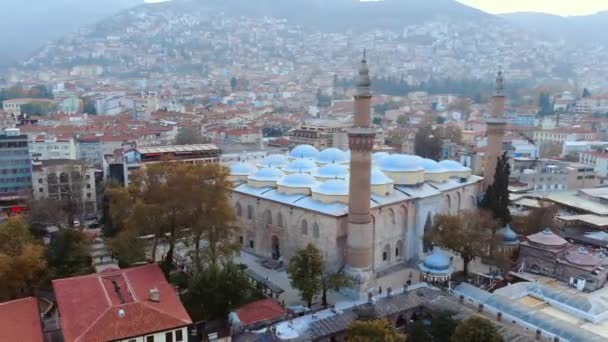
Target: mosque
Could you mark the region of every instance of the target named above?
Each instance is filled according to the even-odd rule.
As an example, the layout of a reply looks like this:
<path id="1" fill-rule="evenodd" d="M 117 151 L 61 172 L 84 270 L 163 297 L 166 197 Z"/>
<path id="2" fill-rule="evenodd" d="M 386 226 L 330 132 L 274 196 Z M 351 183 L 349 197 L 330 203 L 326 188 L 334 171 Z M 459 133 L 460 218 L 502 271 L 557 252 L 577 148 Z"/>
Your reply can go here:
<path id="1" fill-rule="evenodd" d="M 423 243 L 424 229 L 429 229 L 436 214 L 457 212 L 476 208 L 478 199 L 484 188 L 483 178 L 472 174 L 472 170 L 453 160 L 434 161 L 416 156 L 381 152 L 373 153 L 375 131 L 371 122 L 371 84 L 366 61 L 364 57 L 360 66 L 356 92 L 354 126 L 348 133 L 350 151 L 328 148 L 320 151 L 309 145 L 298 145 L 286 155 L 270 155 L 258 164 L 236 163 L 230 166 L 230 176 L 233 186 L 231 197 L 241 231 L 239 239 L 242 249 L 259 256 L 287 262 L 296 251 L 311 243 L 321 250 L 330 268 L 336 271 L 343 270 L 357 280 L 352 292 L 355 297 L 374 287 L 377 272 L 388 272 L 396 266 L 421 259 L 431 251 Z M 501 148 L 497 148 L 490 158 L 496 158 Z"/>

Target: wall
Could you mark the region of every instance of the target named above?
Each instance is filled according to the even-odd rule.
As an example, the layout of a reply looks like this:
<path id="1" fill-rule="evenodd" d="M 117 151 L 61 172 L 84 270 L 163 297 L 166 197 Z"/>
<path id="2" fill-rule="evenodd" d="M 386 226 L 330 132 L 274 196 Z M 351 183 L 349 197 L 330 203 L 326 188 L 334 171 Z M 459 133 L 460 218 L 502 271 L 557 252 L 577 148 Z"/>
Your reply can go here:
<path id="1" fill-rule="evenodd" d="M 150 335 L 147 335 L 121 340 L 119 342 L 151 342 L 149 341 L 158 342 L 167 342 L 166 335 L 166 331 L 161 332 Z M 173 337 L 172 342 L 184 342 L 188 341 L 188 332 L 186 327 L 167 331 L 172 333 Z M 182 340 L 176 340 L 177 334 L 176 336 L 177 331 L 182 331 Z M 154 338 L 153 340 L 149 340 L 146 338 L 153 336 Z"/>

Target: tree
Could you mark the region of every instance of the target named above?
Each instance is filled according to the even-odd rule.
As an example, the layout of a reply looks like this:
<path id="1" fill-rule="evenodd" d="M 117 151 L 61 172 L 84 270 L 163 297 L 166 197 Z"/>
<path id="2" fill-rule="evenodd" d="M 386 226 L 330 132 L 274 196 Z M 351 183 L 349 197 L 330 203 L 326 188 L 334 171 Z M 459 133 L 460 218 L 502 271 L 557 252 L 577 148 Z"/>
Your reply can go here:
<path id="1" fill-rule="evenodd" d="M 405 115 L 400 115 L 397 119 L 397 124 L 401 126 L 404 126 L 408 124 L 409 120 L 409 118 Z"/>
<path id="2" fill-rule="evenodd" d="M 434 227 L 425 233 L 424 240 L 427 242 L 455 252 L 459 254 L 463 261 L 463 270 L 465 277 L 468 275 L 468 264 L 477 257 L 486 256 L 492 250 L 492 246 L 496 243 L 493 232 L 495 232 L 497 228 L 495 221 L 490 213 L 486 211 L 474 210 L 472 211 L 465 211 L 455 215 L 445 214 L 436 215 Z"/>
<path id="3" fill-rule="evenodd" d="M 587 88 L 585 88 L 583 89 L 582 98 L 588 98 L 592 96 L 590 92 Z"/>
<path id="4" fill-rule="evenodd" d="M 374 117 L 373 119 L 373 123 L 374 125 L 378 125 L 378 126 L 382 125 L 382 118 L 380 117 Z"/>
<path id="5" fill-rule="evenodd" d="M 211 265 L 207 268 L 197 273 L 190 279 L 187 293 L 185 294 L 184 301 L 189 310 L 197 319 L 225 319 L 230 310 L 243 304 L 247 294 L 247 287 L 248 281 L 242 270 L 237 266 L 232 263 L 228 263 L 222 266 L 215 264 Z"/>
<path id="6" fill-rule="evenodd" d="M 502 156 L 498 158 L 493 184 L 488 187 L 480 204 L 480 208 L 488 210 L 492 213 L 494 218 L 499 221 L 501 226 L 510 223 L 512 219 L 509 207 L 509 190 L 508 190 L 510 174 L 510 166 L 506 152 Z"/>
<path id="7" fill-rule="evenodd" d="M 462 98 L 454 101 L 448 105 L 448 111 L 453 111 L 462 114 L 462 117 L 466 119 L 470 115 L 471 111 L 471 104 L 469 100 L 467 99 Z"/>
<path id="8" fill-rule="evenodd" d="M 62 278 L 86 274 L 94 272 L 92 265 L 92 261 L 90 253 L 90 242 L 84 233 L 70 229 L 65 229 L 58 232 L 53 236 L 47 251 L 47 255 L 48 265 L 50 269 L 51 278 Z"/>
<path id="9" fill-rule="evenodd" d="M 230 81 L 230 83 L 232 91 L 235 91 L 238 85 L 238 79 L 236 77 L 232 77 Z"/>
<path id="10" fill-rule="evenodd" d="M 431 339 L 424 323 L 425 322 L 421 320 L 417 320 L 414 324 L 412 330 L 408 335 L 408 336 L 407 340 L 411 342 L 426 342 L 430 340 L 432 340 Z"/>
<path id="11" fill-rule="evenodd" d="M 473 317 L 461 322 L 457 327 L 451 339 L 452 342 L 500 342 L 504 341 L 502 337 L 492 323 L 486 319 L 475 316 Z"/>
<path id="12" fill-rule="evenodd" d="M 322 288 L 321 276 L 324 268 L 324 261 L 318 249 L 311 243 L 305 248 L 296 252 L 296 253 L 291 259 L 287 270 L 291 281 L 291 285 L 298 290 L 303 301 L 305 301 L 308 307 L 312 307 L 312 302 L 314 297 Z"/>
<path id="13" fill-rule="evenodd" d="M 341 288 L 345 288 L 351 286 L 353 282 L 351 278 L 347 274 L 341 273 L 333 273 L 328 270 L 326 262 L 324 264 L 324 268 L 320 280 L 321 284 L 322 300 L 322 305 L 326 307 L 328 305 L 327 300 L 327 292 L 331 289 L 339 290 Z"/>
<path id="14" fill-rule="evenodd" d="M 550 98 L 549 94 L 547 94 L 543 92 L 541 92 L 539 96 L 539 110 L 538 114 L 542 116 L 554 114 L 553 105 Z"/>
<path id="15" fill-rule="evenodd" d="M 0 225 L 0 301 L 13 299 L 29 295 L 33 293 L 45 276 L 47 266 L 44 256 L 44 247 L 35 242 L 27 226 L 21 219 L 15 218 L 11 218 L 7 222 Z"/>
<path id="16" fill-rule="evenodd" d="M 429 125 L 427 125 L 419 129 L 415 136 L 414 146 L 415 154 L 421 157 L 435 160 L 439 160 L 441 155 L 441 141 L 438 132 Z"/>
<path id="17" fill-rule="evenodd" d="M 355 342 L 405 342 L 407 337 L 397 332 L 388 320 L 382 319 L 378 320 L 369 320 L 365 321 L 357 320 L 350 325 L 347 331 L 347 340 Z"/>
<path id="18" fill-rule="evenodd" d="M 554 205 L 546 205 L 543 202 L 539 208 L 533 208 L 528 211 L 526 215 L 513 216 L 513 228 L 519 233 L 526 236 L 537 233 L 548 227 L 552 227 L 555 222 L 555 217 L 557 213 L 557 207 Z"/>
<path id="19" fill-rule="evenodd" d="M 42 116 L 46 115 L 52 111 L 55 110 L 55 106 L 49 103 L 43 102 L 29 102 L 31 103 L 22 104 L 20 108 L 22 114 L 26 114 L 32 116 Z"/>
<path id="20" fill-rule="evenodd" d="M 93 115 L 97 115 L 97 110 L 95 104 L 95 99 L 90 97 L 87 97 L 83 98 L 83 112 L 89 114 Z"/>
<path id="21" fill-rule="evenodd" d="M 63 210 L 63 202 L 51 199 L 46 199 L 36 200 L 30 199 L 27 204 L 28 208 L 28 212 L 24 219 L 35 234 L 40 235 L 45 234 L 44 229 L 49 226 L 61 227 L 66 225 L 65 224 L 68 220 L 67 216 Z"/>
<path id="22" fill-rule="evenodd" d="M 434 340 L 442 342 L 448 342 L 453 334 L 458 324 L 458 322 L 453 318 L 453 314 L 448 312 L 444 312 L 434 317 L 431 323 L 430 332 Z"/>
<path id="23" fill-rule="evenodd" d="M 108 246 L 112 253 L 112 256 L 118 260 L 119 267 L 124 268 L 128 267 L 136 263 L 146 261 L 145 246 L 143 242 L 136 232 L 132 230 L 125 230 L 108 240 Z"/>
<path id="24" fill-rule="evenodd" d="M 200 127 L 192 126 L 180 127 L 175 143 L 177 145 L 203 144 L 210 141 L 201 135 Z"/>
<path id="25" fill-rule="evenodd" d="M 332 101 L 331 97 L 324 94 L 321 89 L 318 89 L 316 94 L 317 102 L 317 106 L 320 107 L 328 107 L 330 106 Z"/>
<path id="26" fill-rule="evenodd" d="M 452 124 L 446 124 L 442 129 L 441 136 L 443 139 L 447 139 L 457 144 L 461 144 L 462 142 L 463 137 L 461 128 L 456 125 Z"/>

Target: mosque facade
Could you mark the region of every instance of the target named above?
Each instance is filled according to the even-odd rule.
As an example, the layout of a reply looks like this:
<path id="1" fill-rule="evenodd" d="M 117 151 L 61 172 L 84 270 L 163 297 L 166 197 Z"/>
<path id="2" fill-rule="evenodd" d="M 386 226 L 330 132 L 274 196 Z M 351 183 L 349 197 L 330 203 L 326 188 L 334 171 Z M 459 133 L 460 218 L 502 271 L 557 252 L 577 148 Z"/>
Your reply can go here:
<path id="1" fill-rule="evenodd" d="M 472 170 L 453 160 L 436 161 L 411 155 L 373 152 L 374 131 L 370 116 L 370 82 L 365 58 L 361 64 L 355 100 L 355 124 L 349 133 L 349 150 L 330 148 L 319 150 L 310 145 L 298 145 L 286 155 L 278 154 L 270 155 L 258 164 L 238 163 L 230 165 L 230 177 L 233 184 L 231 198 L 241 230 L 239 238 L 242 249 L 258 256 L 287 262 L 299 250 L 311 243 L 320 250 L 329 266 L 334 271 L 343 270 L 355 276 L 359 294 L 373 288 L 376 274 L 401 264 L 420 259 L 432 250 L 423 244 L 424 231 L 431 227 L 434 216 L 438 214 L 456 213 L 477 207 L 478 199 L 483 190 L 483 179 L 472 174 Z"/>

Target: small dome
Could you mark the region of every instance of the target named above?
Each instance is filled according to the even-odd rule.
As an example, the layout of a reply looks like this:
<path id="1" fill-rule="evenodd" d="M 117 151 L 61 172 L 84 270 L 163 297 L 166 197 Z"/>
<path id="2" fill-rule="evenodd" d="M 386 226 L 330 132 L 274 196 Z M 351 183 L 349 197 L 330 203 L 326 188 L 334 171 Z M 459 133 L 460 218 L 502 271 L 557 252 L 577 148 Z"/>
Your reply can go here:
<path id="1" fill-rule="evenodd" d="M 341 164 L 349 162 L 349 155 L 345 152 L 337 148 L 327 148 L 319 153 L 317 157 L 317 162 L 326 164 L 335 163 Z"/>
<path id="2" fill-rule="evenodd" d="M 278 169 L 274 168 L 263 168 L 254 173 L 253 175 L 249 177 L 250 179 L 260 181 L 277 181 L 283 177 L 284 177 L 284 175 L 282 171 Z"/>
<path id="3" fill-rule="evenodd" d="M 393 180 L 389 177 L 385 175 L 382 171 L 375 167 L 372 167 L 371 174 L 371 185 L 384 185 L 393 183 Z"/>
<path id="4" fill-rule="evenodd" d="M 319 184 L 313 188 L 313 192 L 325 195 L 334 196 L 345 196 L 349 194 L 349 186 L 347 182 L 343 180 L 339 179 L 335 179 L 331 180 L 327 180 Z"/>
<path id="5" fill-rule="evenodd" d="M 344 166 L 340 164 L 327 164 L 317 169 L 313 174 L 315 177 L 331 179 L 332 178 L 339 178 L 343 179 L 347 177 L 349 173 L 348 169 Z"/>
<path id="6" fill-rule="evenodd" d="M 311 172 L 316 169 L 317 166 L 316 163 L 309 159 L 298 158 L 300 159 L 296 159 L 283 168 L 284 171 L 294 173 Z"/>
<path id="7" fill-rule="evenodd" d="M 421 158 L 409 155 L 398 154 L 394 154 L 383 158 L 378 161 L 378 168 L 382 171 L 397 172 L 418 171 L 422 170 L 420 163 Z"/>
<path id="8" fill-rule="evenodd" d="M 456 161 L 452 160 L 443 160 L 438 163 L 440 166 L 448 171 L 456 172 L 465 171 L 470 171 L 470 169 L 464 166 L 460 163 Z"/>
<path id="9" fill-rule="evenodd" d="M 567 244 L 567 241 L 558 235 L 553 232 L 550 228 L 545 228 L 543 231 L 535 234 L 533 234 L 527 237 L 528 241 L 539 245 L 550 246 L 548 247 L 562 246 Z"/>
<path id="10" fill-rule="evenodd" d="M 443 167 L 437 162 L 431 159 L 421 159 L 420 164 L 423 169 L 428 173 L 436 173 L 447 172 L 447 169 Z"/>
<path id="11" fill-rule="evenodd" d="M 385 152 L 375 152 L 374 154 L 373 152 L 372 159 L 373 161 L 377 161 L 381 159 L 390 155 L 389 153 Z"/>
<path id="12" fill-rule="evenodd" d="M 508 224 L 496 232 L 498 235 L 502 236 L 502 243 L 505 245 L 515 245 L 519 243 L 519 238 L 516 232 L 514 232 L 509 224 Z"/>
<path id="13" fill-rule="evenodd" d="M 286 166 L 288 162 L 288 160 L 285 156 L 278 154 L 273 154 L 275 155 L 270 155 L 263 159 L 260 165 L 264 167 L 273 168 Z"/>
<path id="14" fill-rule="evenodd" d="M 314 146 L 310 145 L 298 145 L 291 150 L 290 155 L 291 157 L 295 158 L 299 158 L 314 159 L 318 156 L 319 152 Z"/>
<path id="15" fill-rule="evenodd" d="M 277 182 L 277 185 L 287 187 L 293 187 L 298 188 L 311 187 L 316 184 L 316 180 L 310 175 L 306 173 L 295 173 L 286 176 Z"/>
<path id="16" fill-rule="evenodd" d="M 238 162 L 240 163 L 235 163 L 231 165 L 230 164 L 229 171 L 230 169 L 230 174 L 236 176 L 248 176 L 256 172 L 258 170 L 255 166 L 248 163 Z"/>
<path id="17" fill-rule="evenodd" d="M 451 268 L 451 262 L 450 257 L 438 248 L 436 246 L 433 250 L 432 254 L 426 257 L 421 265 L 421 268 L 424 272 L 438 274 L 445 273 L 449 273 Z"/>

